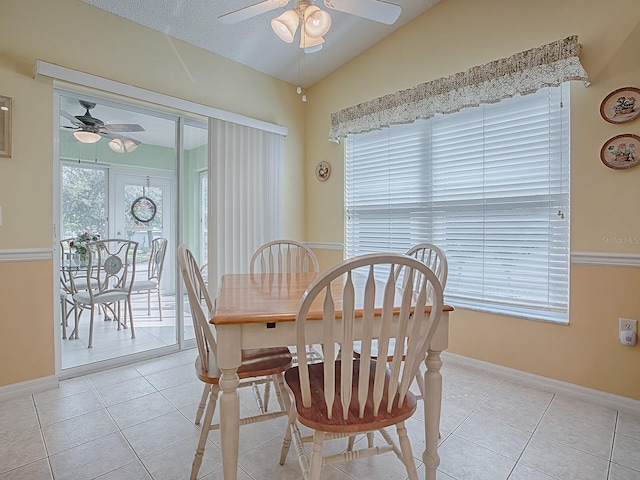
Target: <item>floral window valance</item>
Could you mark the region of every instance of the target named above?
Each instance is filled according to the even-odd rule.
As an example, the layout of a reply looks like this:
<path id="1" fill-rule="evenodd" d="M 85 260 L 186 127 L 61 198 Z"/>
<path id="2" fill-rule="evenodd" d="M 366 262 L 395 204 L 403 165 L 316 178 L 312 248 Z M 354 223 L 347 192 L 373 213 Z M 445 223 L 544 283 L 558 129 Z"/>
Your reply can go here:
<path id="1" fill-rule="evenodd" d="M 576 35 L 564 39 L 479 66 L 474 67 L 466 71 L 421 84 L 413 88 L 380 97 L 339 111 L 331 115 L 331 127 L 328 140 L 337 141 L 349 134 L 367 132 L 395 124 L 410 123 L 418 119 L 428 119 L 439 113 L 453 113 L 463 108 L 488 103 L 495 103 L 518 94 L 525 95 L 549 86 L 557 86 L 566 81 L 573 80 L 581 80 L 588 86 L 588 77 L 579 60 L 580 46 Z"/>

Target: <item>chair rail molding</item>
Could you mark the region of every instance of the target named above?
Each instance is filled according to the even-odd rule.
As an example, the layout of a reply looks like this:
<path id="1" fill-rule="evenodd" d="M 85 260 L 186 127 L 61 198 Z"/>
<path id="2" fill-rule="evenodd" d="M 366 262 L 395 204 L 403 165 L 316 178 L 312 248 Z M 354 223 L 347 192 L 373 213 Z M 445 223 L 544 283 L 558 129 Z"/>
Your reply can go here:
<path id="1" fill-rule="evenodd" d="M 0 249 L 0 263 L 17 262 L 42 261 L 51 260 L 53 255 L 52 249 L 41 248 L 35 249 Z"/>
<path id="2" fill-rule="evenodd" d="M 343 250 L 343 243 L 339 242 L 304 242 L 308 247 L 312 249 L 331 250 Z"/>
<path id="3" fill-rule="evenodd" d="M 596 265 L 618 267 L 640 267 L 640 254 L 628 253 L 617 253 L 595 252 L 571 252 L 571 264 Z"/>

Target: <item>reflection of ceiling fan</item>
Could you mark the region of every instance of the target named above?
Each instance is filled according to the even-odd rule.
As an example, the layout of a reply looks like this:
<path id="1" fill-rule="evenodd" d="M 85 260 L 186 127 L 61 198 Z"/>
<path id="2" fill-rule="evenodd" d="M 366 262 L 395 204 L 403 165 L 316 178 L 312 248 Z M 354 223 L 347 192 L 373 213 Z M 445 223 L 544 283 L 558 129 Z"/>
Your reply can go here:
<path id="1" fill-rule="evenodd" d="M 291 0 L 295 2 L 295 8 L 286 11 L 278 17 L 271 20 L 271 25 L 275 33 L 285 42 L 292 43 L 299 24 L 301 25 L 300 48 L 304 48 L 306 54 L 320 50 L 324 41 L 323 37 L 328 31 L 331 25 L 331 18 L 328 12 L 322 10 L 314 4 L 317 0 Z M 400 6 L 380 0 L 323 0 L 324 6 L 330 9 L 350 14 L 389 25 L 394 23 L 398 18 L 402 10 Z M 219 21 L 226 24 L 233 24 L 284 6 L 290 3 L 290 0 L 265 0 L 259 3 L 217 17 Z"/>
<path id="2" fill-rule="evenodd" d="M 83 115 L 74 116 L 65 111 L 61 110 L 60 114 L 71 122 L 74 126 L 64 126 L 62 127 L 75 130 L 73 134 L 76 139 L 83 143 L 96 143 L 101 137 L 110 138 L 109 147 L 114 151 L 121 153 L 134 151 L 141 142 L 137 140 L 122 135 L 121 132 L 137 132 L 146 131 L 143 127 L 137 124 L 108 124 L 90 114 L 90 110 L 94 108 L 97 104 L 81 100 L 79 100 L 80 105 L 87 110 Z"/>

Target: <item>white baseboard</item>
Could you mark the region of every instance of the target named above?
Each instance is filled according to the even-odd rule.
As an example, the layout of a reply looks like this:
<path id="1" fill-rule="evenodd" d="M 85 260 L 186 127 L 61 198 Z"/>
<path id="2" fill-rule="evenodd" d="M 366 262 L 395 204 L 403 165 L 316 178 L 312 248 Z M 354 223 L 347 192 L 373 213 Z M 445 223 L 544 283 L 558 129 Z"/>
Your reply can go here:
<path id="1" fill-rule="evenodd" d="M 21 382 L 0 387 L 0 401 L 7 400 L 48 390 L 58 388 L 59 384 L 58 378 L 54 375 L 43 377 L 32 380 Z"/>
<path id="2" fill-rule="evenodd" d="M 490 363 L 448 352 L 442 352 L 443 361 L 464 366 L 480 369 L 510 379 L 517 383 L 542 389 L 553 393 L 569 395 L 587 401 L 599 404 L 605 407 L 640 416 L 640 401 L 633 399 L 549 378 Z"/>

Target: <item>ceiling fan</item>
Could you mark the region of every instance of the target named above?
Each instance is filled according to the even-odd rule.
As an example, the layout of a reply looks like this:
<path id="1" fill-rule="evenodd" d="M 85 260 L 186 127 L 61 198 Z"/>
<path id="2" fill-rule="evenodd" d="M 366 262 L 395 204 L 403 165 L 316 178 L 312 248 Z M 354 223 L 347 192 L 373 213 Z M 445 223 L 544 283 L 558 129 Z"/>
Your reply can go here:
<path id="1" fill-rule="evenodd" d="M 300 46 L 307 53 L 312 53 L 321 49 L 324 41 L 323 37 L 328 31 L 331 25 L 331 18 L 328 12 L 316 6 L 316 0 L 265 0 L 260 2 L 223 15 L 217 18 L 221 22 L 227 24 L 233 24 L 276 9 L 287 6 L 291 2 L 295 3 L 294 8 L 286 11 L 278 17 L 271 20 L 272 29 L 285 42 L 292 44 L 299 24 L 301 25 Z M 324 6 L 331 9 L 389 25 L 393 24 L 398 18 L 402 10 L 400 6 L 380 0 L 323 0 Z"/>
<path id="2" fill-rule="evenodd" d="M 106 123 L 100 119 L 92 116 L 90 112 L 96 105 L 95 103 L 79 100 L 80 105 L 86 110 L 84 114 L 74 116 L 63 110 L 60 111 L 61 115 L 71 122 L 74 126 L 63 126 L 63 128 L 71 129 L 75 130 L 73 136 L 82 143 L 94 143 L 98 141 L 103 137 L 110 139 L 109 146 L 112 150 L 118 153 L 133 152 L 141 142 L 137 140 L 122 135 L 121 132 L 141 132 L 146 130 L 141 125 L 135 124 L 112 124 Z"/>

